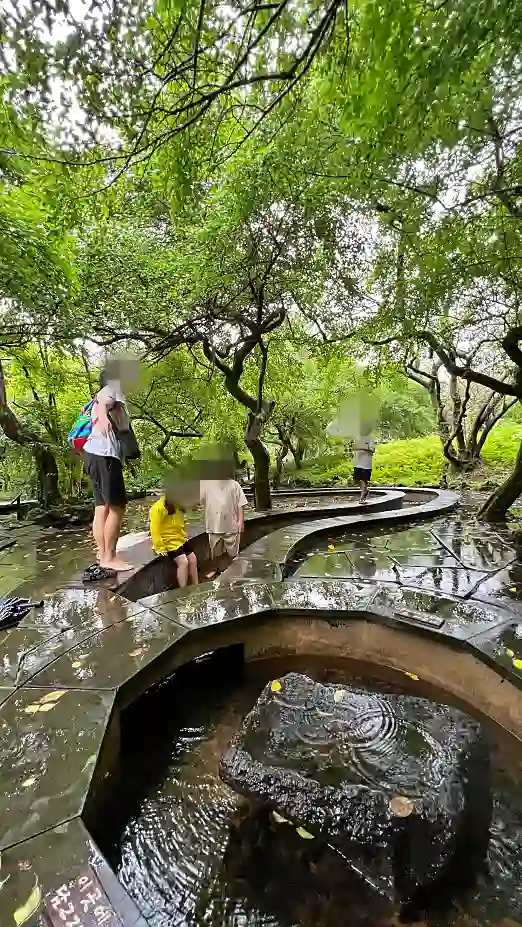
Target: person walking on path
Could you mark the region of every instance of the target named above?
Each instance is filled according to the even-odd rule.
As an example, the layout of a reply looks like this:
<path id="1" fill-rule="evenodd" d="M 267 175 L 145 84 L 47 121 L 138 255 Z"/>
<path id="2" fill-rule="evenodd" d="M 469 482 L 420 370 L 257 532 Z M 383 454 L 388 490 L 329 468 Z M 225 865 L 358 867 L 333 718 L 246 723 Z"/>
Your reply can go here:
<path id="1" fill-rule="evenodd" d="M 354 481 L 359 482 L 361 493 L 359 501 L 360 504 L 366 504 L 372 474 L 373 460 L 376 446 L 370 433 L 362 435 L 354 440 L 353 448 L 354 454 L 354 468 L 353 475 Z"/>
<path id="2" fill-rule="evenodd" d="M 116 549 L 127 501 L 123 470 L 123 456 L 114 427 L 124 429 L 129 428 L 129 418 L 119 377 L 120 369 L 116 362 L 112 362 L 102 371 L 100 391 L 96 395 L 92 413 L 92 429 L 84 447 L 84 465 L 93 487 L 95 511 L 92 527 L 92 533 L 97 549 L 98 563 L 86 571 L 84 579 L 97 580 L 113 577 L 118 572 L 129 571 L 133 567 L 118 556 Z"/>

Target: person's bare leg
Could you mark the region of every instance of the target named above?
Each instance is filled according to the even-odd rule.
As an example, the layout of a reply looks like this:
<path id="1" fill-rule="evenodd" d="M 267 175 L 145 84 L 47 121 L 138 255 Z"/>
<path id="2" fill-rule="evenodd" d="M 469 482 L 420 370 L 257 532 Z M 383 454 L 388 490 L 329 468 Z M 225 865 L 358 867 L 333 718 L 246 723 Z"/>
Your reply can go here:
<path id="1" fill-rule="evenodd" d="M 105 545 L 105 524 L 109 509 L 107 505 L 96 505 L 92 527 L 92 533 L 97 552 L 97 558 L 101 565 L 103 564 L 106 556 Z"/>
<path id="2" fill-rule="evenodd" d="M 199 585 L 198 567 L 196 555 L 192 552 L 187 556 L 188 564 L 188 580 L 190 584 L 195 585 Z"/>
<path id="3" fill-rule="evenodd" d="M 366 502 L 366 498 L 368 494 L 368 485 L 366 481 L 361 480 L 360 483 L 361 494 L 360 498 L 360 502 L 361 504 Z"/>
<path id="4" fill-rule="evenodd" d="M 178 585 L 181 589 L 187 586 L 188 578 L 188 560 L 186 554 L 181 554 L 180 556 L 175 558 L 177 569 L 177 577 Z"/>
<path id="5" fill-rule="evenodd" d="M 132 565 L 127 563 L 117 556 L 116 547 L 120 532 L 123 517 L 125 509 L 123 507 L 109 506 L 105 524 L 104 538 L 105 548 L 105 559 L 101 562 L 101 566 L 118 571 L 127 571 L 133 569 Z"/>

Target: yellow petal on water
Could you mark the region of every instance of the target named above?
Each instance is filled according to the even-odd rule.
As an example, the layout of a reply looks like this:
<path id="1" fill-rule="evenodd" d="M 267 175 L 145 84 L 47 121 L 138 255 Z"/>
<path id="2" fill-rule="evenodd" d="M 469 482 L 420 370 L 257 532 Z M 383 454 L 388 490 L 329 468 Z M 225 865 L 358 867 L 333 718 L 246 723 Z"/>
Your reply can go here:
<path id="1" fill-rule="evenodd" d="M 36 782 L 36 778 L 37 777 L 34 776 L 30 777 L 22 783 L 22 788 L 27 788 L 34 784 Z"/>
<path id="2" fill-rule="evenodd" d="M 335 549 L 335 547 L 332 543 L 331 545 L 328 545 L 328 549 L 332 551 L 336 550 Z"/>
<path id="3" fill-rule="evenodd" d="M 336 690 L 333 697 L 335 702 L 338 703 L 342 701 L 345 695 L 345 690 Z"/>
<path id="4" fill-rule="evenodd" d="M 37 713 L 40 709 L 41 706 L 33 703 L 29 705 L 24 708 L 24 712 L 28 714 L 33 714 Z"/>
<path id="5" fill-rule="evenodd" d="M 40 705 L 39 710 L 45 712 L 47 712 L 51 710 L 55 707 L 56 703 L 55 702 L 51 702 L 49 703 Z"/>
<path id="6" fill-rule="evenodd" d="M 66 690 L 55 690 L 45 695 L 40 699 L 40 703 L 44 704 L 50 702 L 55 702 L 57 701 L 66 694 Z"/>
<path id="7" fill-rule="evenodd" d="M 515 656 L 514 651 L 510 649 L 506 649 L 506 655 L 511 658 L 512 658 Z"/>
<path id="8" fill-rule="evenodd" d="M 303 828 L 299 826 L 296 830 L 298 834 L 298 835 L 304 839 L 315 839 L 314 836 L 307 831 Z"/>
<path id="9" fill-rule="evenodd" d="M 406 672 L 405 675 L 406 675 L 410 678 L 416 681 L 420 680 L 419 679 L 418 675 L 412 673 Z"/>
<path id="10" fill-rule="evenodd" d="M 81 668 L 82 664 L 80 661 L 75 661 L 71 663 L 72 668 Z"/>
<path id="11" fill-rule="evenodd" d="M 288 823 L 287 819 L 286 819 L 275 811 L 272 811 L 272 816 L 276 823 L 280 824 L 284 823 Z"/>
<path id="12" fill-rule="evenodd" d="M 281 684 L 279 680 L 273 680 L 271 684 L 271 690 L 275 692 L 280 691 L 282 687 L 281 688 Z"/>
<path id="13" fill-rule="evenodd" d="M 134 657 L 138 657 L 144 652 L 144 648 L 137 648 L 137 649 L 129 653 L 129 656 Z"/>
<path id="14" fill-rule="evenodd" d="M 290 536 L 284 536 L 284 539 L 290 539 Z"/>
<path id="15" fill-rule="evenodd" d="M 522 659 L 521 659 L 515 658 L 517 659 L 513 659 L 513 666 L 518 669 L 521 669 L 522 671 Z"/>
<path id="16" fill-rule="evenodd" d="M 30 919 L 38 910 L 40 906 L 42 898 L 42 892 L 37 881 L 31 893 L 24 904 L 22 905 L 13 912 L 13 916 L 16 927 L 20 927 Z"/>
<path id="17" fill-rule="evenodd" d="M 518 591 L 516 586 L 512 586 L 514 587 L 510 587 L 510 591 L 514 593 L 518 593 L 516 592 Z"/>

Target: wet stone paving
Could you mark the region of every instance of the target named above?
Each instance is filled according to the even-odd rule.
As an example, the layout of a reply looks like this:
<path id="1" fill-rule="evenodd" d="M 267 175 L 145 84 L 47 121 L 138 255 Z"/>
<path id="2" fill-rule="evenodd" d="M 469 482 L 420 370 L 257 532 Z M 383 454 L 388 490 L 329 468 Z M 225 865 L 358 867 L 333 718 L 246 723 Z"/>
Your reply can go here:
<path id="1" fill-rule="evenodd" d="M 82 570 L 94 559 L 88 529 L 63 530 L 37 528 L 23 522 L 3 526 L 0 532 L 0 595 L 23 595 L 43 604 L 30 610 L 15 629 L 0 633 L 0 762 L 3 790 L 0 799 L 0 924 L 54 927 L 147 927 L 147 923 L 102 858 L 82 820 L 96 770 L 115 714 L 162 677 L 167 656 L 172 668 L 190 637 L 187 653 L 204 653 L 204 630 L 263 615 L 278 620 L 288 614 L 342 622 L 354 614 L 463 646 L 502 676 L 522 688 L 522 552 L 510 532 L 486 527 L 466 513 L 447 514 L 457 503 L 453 493 L 411 493 L 401 512 L 403 492 L 376 493 L 364 513 L 345 495 L 309 498 L 308 510 L 316 520 L 295 520 L 300 500 L 288 500 L 289 524 L 259 531 L 266 516 L 251 516 L 248 523 L 257 526 L 253 541 L 221 577 L 194 590 L 170 589 L 130 601 L 119 587 L 87 587 L 81 581 Z M 136 554 L 136 575 L 153 560 L 149 544 Z M 446 514 L 419 525 L 406 521 L 415 509 L 432 517 L 438 510 Z M 133 529 L 144 528 L 141 514 Z"/>

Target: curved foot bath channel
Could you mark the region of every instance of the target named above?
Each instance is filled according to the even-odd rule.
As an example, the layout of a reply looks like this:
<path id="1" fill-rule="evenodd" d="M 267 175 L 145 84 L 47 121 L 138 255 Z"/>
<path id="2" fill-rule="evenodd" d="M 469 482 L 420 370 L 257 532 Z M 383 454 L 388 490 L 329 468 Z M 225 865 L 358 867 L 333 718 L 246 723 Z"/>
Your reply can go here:
<path id="1" fill-rule="evenodd" d="M 7 927 L 396 927 L 400 923 L 464 927 L 521 927 L 522 919 L 522 559 L 516 537 L 480 525 L 449 491 L 396 488 L 374 491 L 362 509 L 353 490 L 281 493 L 272 513 L 250 513 L 239 557 L 214 581 L 180 591 L 164 558 L 156 558 L 144 533 L 127 536 L 125 554 L 134 569 L 104 585 L 85 587 L 80 576 L 89 554 L 87 540 L 48 530 L 31 562 L 30 531 L 5 547 L 2 594 L 44 599 L 0 638 L 0 764 L 0 925 Z M 193 524 L 192 537 L 202 569 L 209 558 L 205 533 Z"/>

